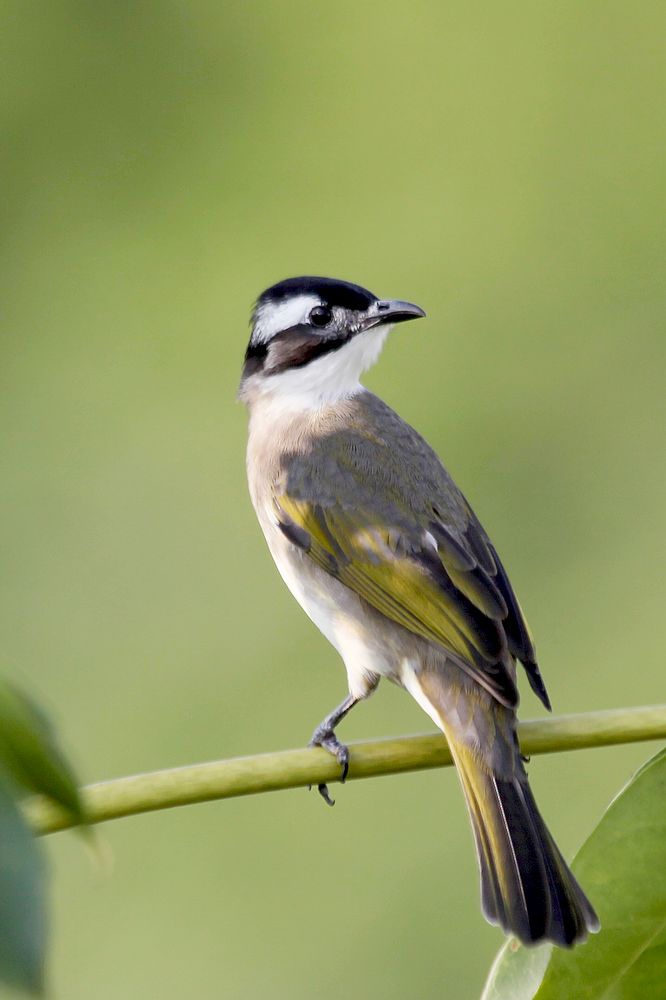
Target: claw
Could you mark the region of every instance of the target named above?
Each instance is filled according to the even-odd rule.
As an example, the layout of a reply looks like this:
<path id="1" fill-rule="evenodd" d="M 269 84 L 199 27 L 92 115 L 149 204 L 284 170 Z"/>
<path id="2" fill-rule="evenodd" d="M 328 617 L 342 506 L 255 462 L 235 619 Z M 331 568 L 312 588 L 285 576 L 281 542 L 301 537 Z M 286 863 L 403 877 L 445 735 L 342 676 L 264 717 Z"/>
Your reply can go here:
<path id="1" fill-rule="evenodd" d="M 335 727 L 348 713 L 357 702 L 355 697 L 349 695 L 342 704 L 329 714 L 315 730 L 309 743 L 309 747 L 318 746 L 326 750 L 336 758 L 341 768 L 340 782 L 344 783 L 348 777 L 350 757 L 348 747 L 340 742 L 335 733 Z M 320 783 L 318 787 L 319 793 L 330 806 L 334 805 L 334 800 L 330 797 L 326 783 Z"/>
<path id="2" fill-rule="evenodd" d="M 327 785 L 324 783 L 320 783 L 318 786 L 318 791 L 326 803 L 331 807 L 335 805 L 335 800 L 331 798 L 329 794 Z"/>
<path id="3" fill-rule="evenodd" d="M 349 770 L 349 759 L 350 757 L 348 747 L 341 743 L 332 730 L 322 730 L 320 727 L 314 734 L 308 746 L 318 746 L 326 750 L 333 755 L 341 766 L 341 783 L 345 783 Z M 318 784 L 318 791 L 322 797 L 329 806 L 333 806 L 336 802 L 331 797 L 328 791 L 328 786 L 324 783 Z"/>
<path id="4" fill-rule="evenodd" d="M 334 806 L 336 801 L 332 799 L 328 791 L 328 786 L 324 783 L 320 783 L 317 787 L 318 792 L 324 799 L 326 803 L 330 806 Z M 307 786 L 308 791 L 312 791 L 312 784 Z"/>
<path id="5" fill-rule="evenodd" d="M 324 749 L 336 758 L 342 769 L 341 781 L 343 784 L 348 775 L 350 757 L 348 747 L 340 742 L 333 731 L 324 731 L 316 730 L 309 744 L 310 747 L 320 747 Z"/>

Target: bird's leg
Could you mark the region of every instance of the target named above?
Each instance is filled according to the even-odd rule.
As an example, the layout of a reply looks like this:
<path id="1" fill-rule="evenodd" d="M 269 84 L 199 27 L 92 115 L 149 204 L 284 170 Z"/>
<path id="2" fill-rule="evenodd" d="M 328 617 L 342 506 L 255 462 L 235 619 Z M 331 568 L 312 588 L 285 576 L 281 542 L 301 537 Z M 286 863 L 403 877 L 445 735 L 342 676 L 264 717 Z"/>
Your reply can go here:
<path id="1" fill-rule="evenodd" d="M 326 716 L 316 728 L 308 746 L 318 746 L 324 748 L 335 757 L 342 767 L 341 783 L 345 782 L 349 769 L 349 748 L 340 742 L 335 733 L 335 728 L 345 717 L 354 706 L 358 703 L 359 699 L 349 694 L 342 703 Z M 318 790 L 328 805 L 334 805 L 334 801 L 329 795 L 326 783 L 319 783 Z"/>

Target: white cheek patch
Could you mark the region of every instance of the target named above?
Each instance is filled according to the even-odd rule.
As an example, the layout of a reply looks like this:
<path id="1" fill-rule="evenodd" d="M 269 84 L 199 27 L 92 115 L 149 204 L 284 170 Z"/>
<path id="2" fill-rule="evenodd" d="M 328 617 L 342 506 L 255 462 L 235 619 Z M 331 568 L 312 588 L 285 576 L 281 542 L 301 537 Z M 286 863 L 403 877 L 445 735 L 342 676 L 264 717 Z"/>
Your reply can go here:
<path id="1" fill-rule="evenodd" d="M 313 307 L 321 304 L 320 298 L 313 295 L 302 295 L 277 303 L 266 303 L 260 306 L 256 315 L 253 336 L 253 343 L 267 343 L 277 334 L 292 327 L 306 322 Z"/>
<path id="2" fill-rule="evenodd" d="M 340 348 L 315 359 L 305 366 L 288 369 L 278 374 L 268 376 L 259 382 L 258 389 L 265 396 L 271 398 L 280 411 L 295 410 L 311 410 L 354 395 L 363 390 L 358 378 L 377 360 L 390 328 L 388 325 L 382 325 L 357 335 Z"/>

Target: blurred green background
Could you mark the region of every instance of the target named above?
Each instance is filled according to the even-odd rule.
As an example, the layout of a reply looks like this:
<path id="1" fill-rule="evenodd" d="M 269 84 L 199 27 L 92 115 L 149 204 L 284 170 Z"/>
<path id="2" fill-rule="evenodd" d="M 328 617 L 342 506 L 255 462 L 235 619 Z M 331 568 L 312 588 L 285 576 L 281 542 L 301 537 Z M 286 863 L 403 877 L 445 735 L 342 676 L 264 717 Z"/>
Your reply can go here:
<path id="1" fill-rule="evenodd" d="M 49 708 L 85 781 L 211 758 L 301 745 L 346 689 L 342 665 L 287 593 L 271 563 L 247 498 L 244 472 L 245 412 L 234 400 L 252 300 L 268 283 L 303 271 L 343 277 L 425 306 L 429 321 L 397 331 L 367 382 L 424 433 L 447 462 L 497 543 L 530 620 L 557 713 L 664 700 L 663 383 L 666 236 L 663 5 L 642 3 L 369 3 L 59 2 L 2 4 L 3 122 L 0 416 L 0 630 L 4 667 Z M 115 859 L 113 874 L 96 872 L 71 834 L 51 838 L 53 937 L 50 977 L 53 998 L 330 998 L 477 997 L 501 935 L 481 919 L 471 835 L 455 776 L 448 771 L 362 782 L 339 790 L 334 811 L 305 790 L 197 807 L 110 824 L 102 832 Z M 544 813 L 569 857 L 649 747 L 634 747 L 534 759 L 529 770 Z M 432 724 L 404 694 L 385 685 L 341 730 L 349 739 L 430 730 Z M 540 713 L 524 682 L 523 718 Z"/>

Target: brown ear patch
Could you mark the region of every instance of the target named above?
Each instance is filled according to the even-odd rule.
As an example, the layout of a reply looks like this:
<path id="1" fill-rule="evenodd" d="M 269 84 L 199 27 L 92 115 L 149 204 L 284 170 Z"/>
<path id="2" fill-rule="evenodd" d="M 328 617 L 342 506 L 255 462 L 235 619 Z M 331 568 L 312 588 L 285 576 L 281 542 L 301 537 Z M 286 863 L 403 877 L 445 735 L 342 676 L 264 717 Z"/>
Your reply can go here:
<path id="1" fill-rule="evenodd" d="M 312 361 L 330 352 L 337 350 L 350 340 L 350 335 L 323 337 L 310 331 L 308 327 L 298 326 L 282 332 L 274 337 L 269 344 L 266 358 L 263 367 L 263 374 L 268 375 L 278 374 L 289 369 L 303 367 Z"/>

